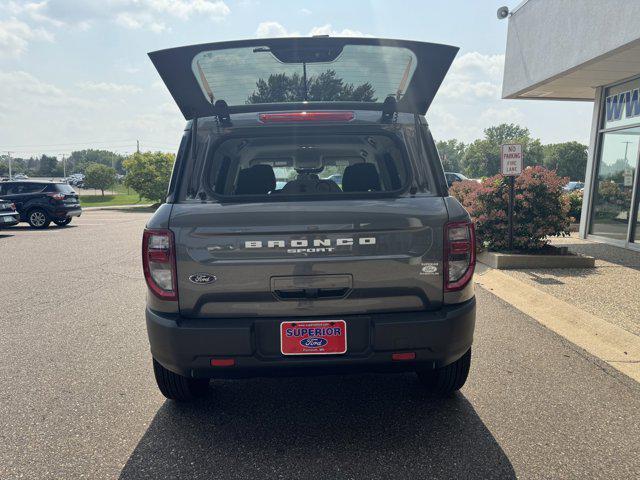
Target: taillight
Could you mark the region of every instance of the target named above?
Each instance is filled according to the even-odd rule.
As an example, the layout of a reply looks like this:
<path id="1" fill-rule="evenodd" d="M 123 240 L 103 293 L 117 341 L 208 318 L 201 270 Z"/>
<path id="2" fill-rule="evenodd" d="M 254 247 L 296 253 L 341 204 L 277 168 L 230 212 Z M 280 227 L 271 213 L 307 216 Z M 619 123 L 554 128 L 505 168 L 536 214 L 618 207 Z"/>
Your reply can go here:
<path id="1" fill-rule="evenodd" d="M 456 291 L 465 287 L 471 279 L 473 275 L 476 261 L 475 246 L 475 231 L 473 223 L 469 222 L 453 222 L 445 225 L 444 238 L 444 287 L 445 291 Z"/>
<path id="2" fill-rule="evenodd" d="M 300 111 L 298 112 L 288 112 L 260 113 L 258 116 L 260 122 L 265 123 L 322 122 L 352 121 L 355 117 L 355 113 L 352 111 Z"/>
<path id="3" fill-rule="evenodd" d="M 173 233 L 169 230 L 163 229 L 145 229 L 143 236 L 143 242 L 142 251 L 144 275 L 148 286 L 155 295 L 164 300 L 178 300 L 175 255 L 175 246 Z"/>
<path id="4" fill-rule="evenodd" d="M 65 197 L 65 194 L 61 193 L 54 193 L 48 195 L 53 199 L 57 201 L 63 201 Z"/>

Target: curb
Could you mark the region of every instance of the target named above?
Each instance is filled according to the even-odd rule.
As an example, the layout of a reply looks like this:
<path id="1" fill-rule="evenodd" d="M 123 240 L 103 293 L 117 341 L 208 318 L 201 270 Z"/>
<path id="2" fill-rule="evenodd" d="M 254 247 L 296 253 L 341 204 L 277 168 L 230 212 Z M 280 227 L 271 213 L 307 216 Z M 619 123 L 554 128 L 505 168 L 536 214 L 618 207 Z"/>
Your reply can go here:
<path id="1" fill-rule="evenodd" d="M 154 205 L 152 204 L 134 204 L 130 205 L 119 205 L 109 206 L 87 207 L 82 207 L 82 211 L 103 210 L 112 210 L 138 208 L 148 208 Z"/>
<path id="2" fill-rule="evenodd" d="M 543 268 L 595 268 L 595 258 L 590 256 L 574 254 L 570 255 L 542 255 L 520 254 L 513 254 L 483 251 L 478 256 L 478 261 L 494 269 L 520 269 Z"/>
<path id="3" fill-rule="evenodd" d="M 640 337 L 540 290 L 497 270 L 483 267 L 477 270 L 475 278 L 476 283 L 543 325 L 574 344 L 600 359 L 637 382 L 640 382 Z"/>

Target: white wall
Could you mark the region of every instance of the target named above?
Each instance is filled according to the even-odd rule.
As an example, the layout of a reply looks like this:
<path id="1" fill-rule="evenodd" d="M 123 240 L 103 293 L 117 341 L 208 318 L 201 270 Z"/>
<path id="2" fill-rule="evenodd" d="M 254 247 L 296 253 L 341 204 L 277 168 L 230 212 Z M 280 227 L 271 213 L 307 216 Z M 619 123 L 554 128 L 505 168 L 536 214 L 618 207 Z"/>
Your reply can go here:
<path id="1" fill-rule="evenodd" d="M 635 41 L 640 37 L 640 0 L 529 0 L 510 17 L 509 22 L 503 86 L 503 97 L 512 97 L 523 90 L 560 75 L 565 72 Z"/>

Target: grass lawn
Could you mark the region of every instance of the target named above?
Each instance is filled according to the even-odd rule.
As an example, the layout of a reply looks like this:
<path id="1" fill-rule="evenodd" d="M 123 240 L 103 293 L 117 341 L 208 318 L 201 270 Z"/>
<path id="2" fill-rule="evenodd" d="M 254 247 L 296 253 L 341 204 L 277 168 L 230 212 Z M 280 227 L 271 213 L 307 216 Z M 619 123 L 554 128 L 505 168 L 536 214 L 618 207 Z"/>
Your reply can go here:
<path id="1" fill-rule="evenodd" d="M 128 195 L 125 193 L 122 194 L 112 195 L 105 194 L 104 198 L 100 195 L 79 195 L 80 202 L 83 207 L 112 206 L 125 205 L 146 204 L 153 203 L 144 199 L 140 200 L 138 195 L 134 193 Z"/>

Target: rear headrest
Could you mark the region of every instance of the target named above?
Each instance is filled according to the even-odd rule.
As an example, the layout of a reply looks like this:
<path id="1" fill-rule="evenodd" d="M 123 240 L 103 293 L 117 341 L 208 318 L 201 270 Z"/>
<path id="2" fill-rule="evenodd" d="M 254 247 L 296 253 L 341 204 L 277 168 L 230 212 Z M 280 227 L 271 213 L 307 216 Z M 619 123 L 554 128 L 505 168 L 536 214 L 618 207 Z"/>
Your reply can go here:
<path id="1" fill-rule="evenodd" d="M 370 163 L 361 163 L 357 164 L 351 165 L 344 169 L 342 184 L 342 188 L 344 192 L 356 192 L 379 191 L 381 190 L 379 175 L 374 165 Z"/>
<path id="2" fill-rule="evenodd" d="M 274 190 L 276 186 L 276 178 L 273 169 L 270 165 L 259 164 L 246 169 L 240 170 L 235 191 L 235 195 L 251 195 L 266 194 Z"/>

